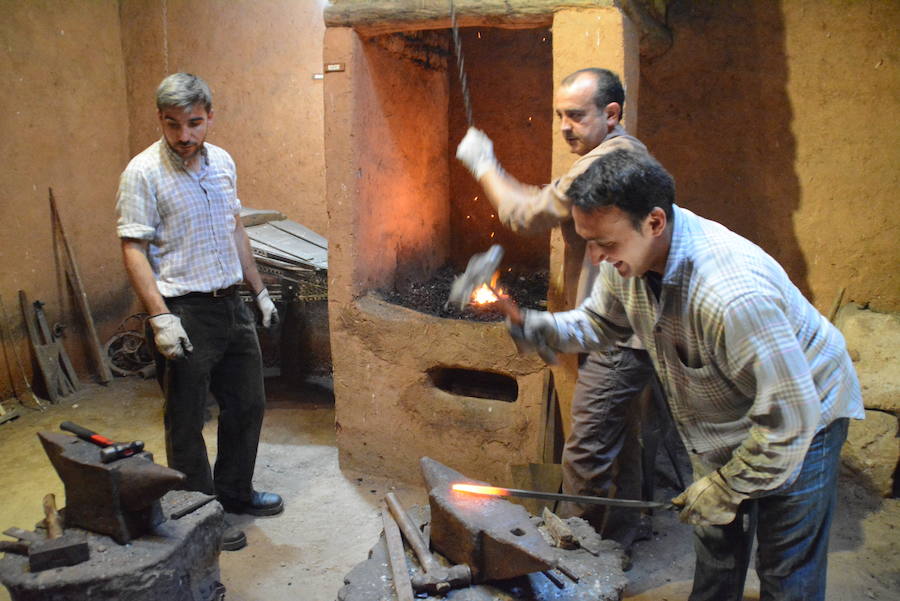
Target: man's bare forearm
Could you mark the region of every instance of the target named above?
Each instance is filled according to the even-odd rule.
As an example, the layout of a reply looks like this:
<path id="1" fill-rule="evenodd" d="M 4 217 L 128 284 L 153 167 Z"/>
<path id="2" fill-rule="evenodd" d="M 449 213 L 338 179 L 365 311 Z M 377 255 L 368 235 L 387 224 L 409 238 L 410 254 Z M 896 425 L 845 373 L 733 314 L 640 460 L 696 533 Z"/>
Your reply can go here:
<path id="1" fill-rule="evenodd" d="M 253 256 L 248 236 L 240 220 L 240 216 L 236 216 L 236 226 L 234 232 L 234 238 L 241 265 L 244 281 L 249 285 L 253 293 L 257 296 L 265 287 L 262 281 L 257 268 L 256 262 Z"/>
<path id="2" fill-rule="evenodd" d="M 143 240 L 122 238 L 121 243 L 124 265 L 132 286 L 147 312 L 151 316 L 170 312 L 163 297 L 159 292 L 152 269 L 146 254 L 148 242 Z"/>

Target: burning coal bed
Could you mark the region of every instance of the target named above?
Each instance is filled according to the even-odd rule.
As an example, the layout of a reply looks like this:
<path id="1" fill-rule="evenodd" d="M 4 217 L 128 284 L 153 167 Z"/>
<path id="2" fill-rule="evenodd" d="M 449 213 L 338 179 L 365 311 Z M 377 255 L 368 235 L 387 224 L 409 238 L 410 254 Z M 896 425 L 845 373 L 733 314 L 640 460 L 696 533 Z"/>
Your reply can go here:
<path id="1" fill-rule="evenodd" d="M 490 322 L 503 320 L 504 316 L 493 301 L 491 293 L 485 288 L 481 292 L 477 290 L 473 296 L 480 296 L 461 311 L 458 306 L 445 306 L 448 298 L 453 280 L 460 273 L 449 266 L 444 266 L 427 282 L 411 282 L 400 284 L 393 290 L 378 292 L 386 301 L 443 318 Z M 521 308 L 546 310 L 549 275 L 546 270 L 529 272 L 504 271 L 500 274 L 494 287 L 499 293 L 508 296 Z"/>

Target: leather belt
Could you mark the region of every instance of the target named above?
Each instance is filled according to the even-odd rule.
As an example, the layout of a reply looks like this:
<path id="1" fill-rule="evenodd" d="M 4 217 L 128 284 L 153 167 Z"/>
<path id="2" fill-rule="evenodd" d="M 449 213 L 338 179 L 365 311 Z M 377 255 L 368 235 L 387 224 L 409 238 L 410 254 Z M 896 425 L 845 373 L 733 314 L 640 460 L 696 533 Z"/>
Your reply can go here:
<path id="1" fill-rule="evenodd" d="M 205 292 L 190 292 L 176 297 L 172 297 L 166 300 L 193 298 L 221 298 L 234 296 L 238 292 L 240 285 L 236 284 L 226 288 Z"/>

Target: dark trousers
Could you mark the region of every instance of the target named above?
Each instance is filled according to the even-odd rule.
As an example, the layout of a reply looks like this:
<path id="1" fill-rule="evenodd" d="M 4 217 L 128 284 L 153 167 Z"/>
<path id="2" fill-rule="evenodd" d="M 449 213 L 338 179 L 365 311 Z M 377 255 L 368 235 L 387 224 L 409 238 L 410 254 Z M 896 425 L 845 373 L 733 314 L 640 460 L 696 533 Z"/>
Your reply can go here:
<path id="1" fill-rule="evenodd" d="M 742 502 L 734 522 L 725 526 L 698 527 L 694 529 L 696 561 L 694 581 L 690 601 L 740 601 L 743 597 L 744 584 L 749 563 L 754 535 L 757 539 L 757 571 L 760 581 L 760 601 L 824 601 L 829 533 L 837 497 L 837 482 L 841 448 L 847 436 L 848 418 L 835 420 L 813 438 L 796 481 L 763 497 Z"/>
<path id="2" fill-rule="evenodd" d="M 572 402 L 572 428 L 562 455 L 563 489 L 567 494 L 610 497 L 613 490 L 618 498 L 640 499 L 642 490 L 642 465 L 640 436 L 643 408 L 650 406 L 648 413 L 652 413 L 652 404 L 641 402 L 641 396 L 655 375 L 647 351 L 616 347 L 607 351 L 590 353 L 580 368 Z M 561 515 L 583 517 L 604 536 L 629 546 L 636 533 L 641 513 L 632 509 L 609 510 L 602 506 L 565 503 L 559 508 Z M 643 476 L 653 479 L 652 473 Z"/>
<path id="3" fill-rule="evenodd" d="M 250 501 L 252 482 L 265 404 L 261 354 L 253 315 L 238 294 L 226 297 L 179 297 L 166 300 L 170 311 L 179 317 L 194 348 L 192 353 L 182 359 L 168 360 L 156 353 L 157 376 L 165 397 L 164 420 L 168 465 L 186 474 L 185 489 L 218 495 L 239 501 Z M 207 397 L 211 391 L 220 409 L 218 424 L 218 447 L 215 469 L 211 471 L 202 431 Z"/>

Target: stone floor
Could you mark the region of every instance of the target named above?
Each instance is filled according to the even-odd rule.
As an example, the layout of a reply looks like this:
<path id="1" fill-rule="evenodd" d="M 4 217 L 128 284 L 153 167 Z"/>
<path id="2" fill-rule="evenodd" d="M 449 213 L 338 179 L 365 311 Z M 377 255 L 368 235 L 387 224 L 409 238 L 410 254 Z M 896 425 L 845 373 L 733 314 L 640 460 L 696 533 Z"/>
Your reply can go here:
<path id="1" fill-rule="evenodd" d="M 250 544 L 243 550 L 220 555 L 220 566 L 229 601 L 333 601 L 346 573 L 366 556 L 381 534 L 380 507 L 386 492 L 393 490 L 406 507 L 427 500 L 422 488 L 339 470 L 335 444 L 333 400 L 327 382 L 313 382 L 300 387 L 289 387 L 274 379 L 268 382 L 269 401 L 257 466 L 256 487 L 281 493 L 287 502 L 285 514 L 270 518 L 235 518 L 245 529 Z M 40 430 L 57 430 L 60 422 L 70 420 L 117 439 L 142 439 L 160 463 L 165 461 L 161 424 L 161 399 L 155 382 L 129 378 L 116 380 L 107 387 L 91 385 L 43 413 L 23 409 L 21 418 L 0 425 L 0 530 L 13 526 L 29 529 L 41 518 L 41 498 L 48 492 L 55 492 L 63 505 L 63 488 L 34 434 Z M 876 499 L 851 483 L 845 481 L 831 543 L 828 601 L 894 600 L 900 596 L 900 501 Z M 693 563 L 690 530 L 665 511 L 654 518 L 655 539 L 637 545 L 625 601 L 686 601 L 689 590 Z M 211 455 L 215 453 L 215 418 L 205 427 Z M 758 599 L 758 586 L 751 575 L 745 599 Z M 6 589 L 0 589 L 0 601 L 8 601 Z"/>

